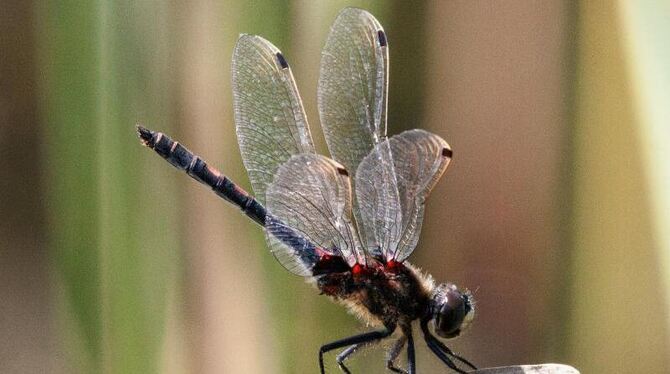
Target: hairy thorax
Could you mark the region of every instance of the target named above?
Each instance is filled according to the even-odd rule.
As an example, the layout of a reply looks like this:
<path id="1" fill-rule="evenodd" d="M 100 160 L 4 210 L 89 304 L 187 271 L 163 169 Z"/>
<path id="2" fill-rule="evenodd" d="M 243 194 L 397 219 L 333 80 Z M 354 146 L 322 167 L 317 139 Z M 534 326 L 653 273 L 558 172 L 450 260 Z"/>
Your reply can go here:
<path id="1" fill-rule="evenodd" d="M 322 292 L 348 308 L 355 315 L 364 322 L 370 325 L 399 326 L 408 326 L 414 320 L 421 317 L 427 310 L 431 293 L 434 287 L 432 278 L 423 274 L 408 263 L 394 263 L 392 267 L 382 265 L 366 267 L 353 271 L 327 274 L 320 276 L 316 279 L 316 285 Z"/>

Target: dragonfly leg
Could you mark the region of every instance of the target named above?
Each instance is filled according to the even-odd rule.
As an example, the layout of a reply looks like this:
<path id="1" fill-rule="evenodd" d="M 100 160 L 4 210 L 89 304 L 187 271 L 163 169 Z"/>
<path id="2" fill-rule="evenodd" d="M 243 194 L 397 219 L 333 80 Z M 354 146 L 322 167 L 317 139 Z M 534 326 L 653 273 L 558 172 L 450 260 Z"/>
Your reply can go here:
<path id="1" fill-rule="evenodd" d="M 421 328 L 424 335 L 424 339 L 431 350 L 436 356 L 450 368 L 455 371 L 462 374 L 467 372 L 457 366 L 454 362 L 449 356 L 450 354 L 459 361 L 466 363 L 466 365 L 470 366 L 474 368 L 474 366 L 466 360 L 461 357 L 456 355 L 447 347 L 443 344 L 438 339 L 431 335 L 427 325 L 428 320 L 421 320 Z"/>
<path id="2" fill-rule="evenodd" d="M 369 344 L 383 339 L 389 336 L 393 333 L 395 326 L 393 328 L 389 328 L 379 331 L 374 331 L 353 336 L 323 345 L 319 350 L 319 365 L 321 374 L 325 374 L 325 368 L 323 359 L 323 355 L 328 352 L 334 350 L 345 347 Z M 350 349 L 346 349 L 341 355 L 347 352 Z M 355 347 L 347 356 L 355 351 Z"/>
<path id="3" fill-rule="evenodd" d="M 388 352 L 386 363 L 387 369 L 396 373 L 407 374 L 407 371 L 404 370 L 397 367 L 395 363 L 396 360 L 402 351 L 403 346 L 404 347 L 408 340 L 407 336 L 402 336 L 397 340 Z"/>
<path id="4" fill-rule="evenodd" d="M 458 373 L 464 374 L 468 372 L 463 370 L 456 366 L 454 362 L 443 352 L 439 348 L 439 347 L 434 344 L 434 342 L 429 339 L 425 339 L 428 346 L 434 354 L 450 368 Z"/>
<path id="5" fill-rule="evenodd" d="M 340 368 L 344 373 L 349 374 L 351 373 L 348 368 L 344 365 L 344 361 L 349 358 L 349 356 L 353 354 L 360 348 L 362 344 L 356 344 L 349 347 L 343 351 L 336 357 L 336 361 L 338 364 Z"/>
<path id="6" fill-rule="evenodd" d="M 416 372 L 416 362 L 413 338 L 411 334 L 411 329 L 407 337 L 408 341 L 407 344 L 409 345 L 407 346 L 408 364 L 408 374 L 415 374 Z"/>
<path id="7" fill-rule="evenodd" d="M 433 340 L 435 345 L 439 347 L 442 351 L 451 356 L 462 363 L 468 366 L 474 370 L 478 369 L 477 368 L 476 366 L 466 359 L 459 355 L 454 352 L 438 339 L 431 335 L 430 338 Z"/>

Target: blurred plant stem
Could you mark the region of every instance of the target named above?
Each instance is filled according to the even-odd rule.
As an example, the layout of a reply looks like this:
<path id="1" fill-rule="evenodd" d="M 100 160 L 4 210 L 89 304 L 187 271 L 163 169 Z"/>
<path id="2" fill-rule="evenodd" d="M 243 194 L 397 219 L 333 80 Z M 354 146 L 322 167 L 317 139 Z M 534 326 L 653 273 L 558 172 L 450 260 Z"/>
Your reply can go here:
<path id="1" fill-rule="evenodd" d="M 574 196 L 571 224 L 573 248 L 571 303 L 571 323 L 567 326 L 569 354 L 567 361 L 586 372 L 668 372 L 667 312 L 658 298 L 658 290 L 663 287 L 661 275 L 669 265 L 658 261 L 661 255 L 653 230 L 653 205 L 650 180 L 644 162 L 644 150 L 639 123 L 642 111 L 634 105 L 635 91 L 630 89 L 637 77 L 631 75 L 628 67 L 634 57 L 626 54 L 623 21 L 630 14 L 622 12 L 622 3 L 615 2 L 597 5 L 588 1 L 581 1 L 579 7 L 575 92 L 573 180 Z M 630 360 L 631 352 L 636 352 L 634 360 Z M 599 352 L 596 356 L 583 352 Z"/>
<path id="2" fill-rule="evenodd" d="M 133 124 L 139 120 L 167 125 L 171 122 L 173 104 L 168 43 L 170 32 L 168 7 L 101 1 L 90 3 L 48 3 L 40 8 L 41 41 L 45 51 L 41 61 L 45 73 L 43 87 L 45 97 L 43 114 L 46 120 L 47 156 L 52 168 L 46 178 L 50 187 L 49 206 L 51 244 L 64 298 L 62 314 L 72 313 L 71 323 L 73 328 L 67 343 L 68 363 L 75 371 L 112 373 L 157 372 L 166 311 L 166 297 L 176 282 L 177 238 L 175 231 L 175 210 L 170 202 L 174 194 L 168 184 L 157 197 L 142 180 L 168 173 L 161 169 L 155 171 L 135 162 L 135 154 L 142 152 L 134 137 Z M 149 16 L 154 22 L 143 22 Z"/>
<path id="3" fill-rule="evenodd" d="M 667 150 L 670 143 L 670 104 L 670 49 L 667 44 L 670 33 L 670 3 L 651 0 L 622 2 L 620 13 L 623 19 L 625 48 L 629 61 L 629 74 L 637 78 L 634 83 L 635 105 L 638 112 L 639 127 L 646 176 L 650 186 L 650 207 L 653 218 L 653 232 L 658 246 L 660 263 L 667 265 L 661 267 L 666 315 L 666 331 L 670 331 L 670 285 L 670 231 L 670 161 Z M 670 347 L 670 339 L 666 344 Z"/>
<path id="4" fill-rule="evenodd" d="M 40 10 L 40 29 L 38 33 L 41 55 L 41 66 L 45 74 L 41 83 L 44 96 L 43 116 L 47 125 L 44 130 L 46 150 L 45 155 L 51 165 L 44 177 L 49 186 L 48 195 L 50 238 L 52 254 L 62 286 L 65 306 L 62 315 L 72 314 L 73 333 L 66 342 L 77 341 L 67 345 L 68 359 L 80 370 L 100 371 L 103 350 L 102 339 L 100 252 L 99 244 L 98 177 L 99 179 L 97 138 L 98 106 L 97 99 L 99 87 L 97 34 L 99 21 L 98 8 L 94 3 L 81 4 L 75 3 L 57 5 L 44 3 Z"/>

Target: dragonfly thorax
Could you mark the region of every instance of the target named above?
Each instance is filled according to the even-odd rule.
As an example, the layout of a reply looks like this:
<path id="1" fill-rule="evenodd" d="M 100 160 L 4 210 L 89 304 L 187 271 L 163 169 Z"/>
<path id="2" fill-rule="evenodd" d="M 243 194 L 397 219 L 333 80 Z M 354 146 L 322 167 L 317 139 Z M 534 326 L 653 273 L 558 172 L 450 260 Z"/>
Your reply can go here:
<path id="1" fill-rule="evenodd" d="M 430 309 L 430 303 L 432 291 L 434 287 L 432 279 L 419 271 L 410 264 L 406 263 L 395 263 L 393 269 L 388 269 L 384 266 L 375 266 L 365 267 L 363 271 L 357 272 L 336 273 L 323 275 L 317 278 L 317 286 L 322 293 L 345 305 L 351 312 L 364 322 L 373 325 L 398 326 L 408 326 L 413 320 L 423 317 Z"/>

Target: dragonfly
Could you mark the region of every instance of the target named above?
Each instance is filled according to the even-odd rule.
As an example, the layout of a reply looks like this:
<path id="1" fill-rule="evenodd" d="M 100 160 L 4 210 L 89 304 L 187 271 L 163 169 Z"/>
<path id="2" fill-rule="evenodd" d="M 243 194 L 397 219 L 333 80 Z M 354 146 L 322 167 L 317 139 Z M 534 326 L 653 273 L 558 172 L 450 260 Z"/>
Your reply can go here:
<path id="1" fill-rule="evenodd" d="M 450 339 L 457 337 L 471 325 L 475 311 L 475 302 L 470 292 L 450 283 L 436 284 L 432 277 L 406 261 L 417 245 L 424 215 L 426 200 L 452 159 L 452 149 L 442 137 L 417 128 L 387 138 L 387 107 L 389 68 L 389 48 L 386 34 L 380 23 L 366 10 L 345 7 L 336 17 L 322 52 L 318 85 L 318 110 L 330 158 L 316 152 L 299 92 L 286 57 L 273 44 L 259 36 L 241 35 L 234 49 L 232 71 L 235 125 L 240 150 L 255 196 L 249 194 L 215 168 L 167 135 L 138 125 L 137 131 L 142 142 L 174 166 L 211 188 L 217 195 L 240 208 L 252 220 L 262 226 L 271 252 L 281 265 L 294 274 L 305 277 L 324 295 L 343 305 L 375 330 L 347 337 L 321 346 L 318 352 L 318 362 L 321 373 L 325 373 L 324 354 L 338 349 L 336 361 L 342 372 L 351 373 L 344 362 L 361 349 L 389 338 L 395 339 L 387 354 L 386 367 L 396 373 L 417 373 L 412 324 L 417 320 L 427 347 L 447 366 L 460 374 L 477 367 L 447 347 L 439 338 Z M 405 349 L 407 354 L 406 369 L 400 367 L 399 358 Z"/>

